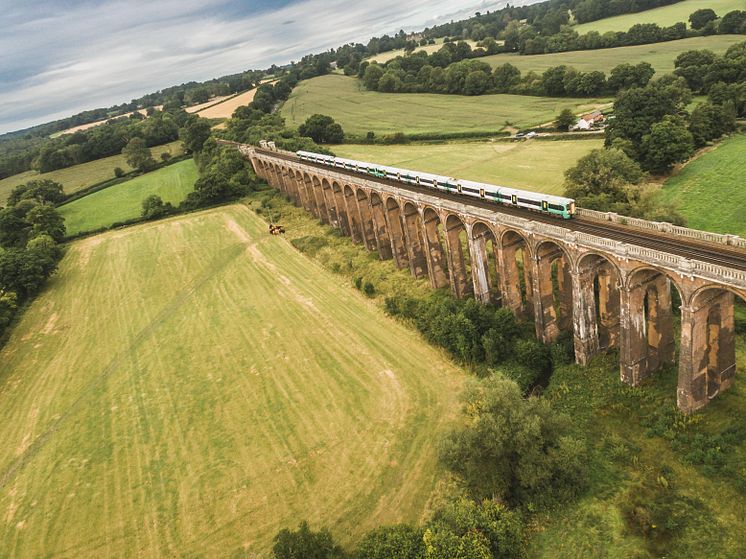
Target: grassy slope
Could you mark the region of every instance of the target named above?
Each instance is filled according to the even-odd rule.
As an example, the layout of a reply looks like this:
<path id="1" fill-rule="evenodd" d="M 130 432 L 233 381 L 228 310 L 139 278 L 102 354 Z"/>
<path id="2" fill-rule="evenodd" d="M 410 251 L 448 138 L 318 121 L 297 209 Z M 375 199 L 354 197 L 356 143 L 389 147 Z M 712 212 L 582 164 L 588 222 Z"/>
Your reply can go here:
<path id="1" fill-rule="evenodd" d="M 624 62 L 634 64 L 642 61 L 649 62 L 659 74 L 673 71 L 675 58 L 683 51 L 698 49 L 709 49 L 721 54 L 730 46 L 744 40 L 744 36 L 726 35 L 721 36 L 697 37 L 668 42 L 597 50 L 564 52 L 560 53 L 533 55 L 499 54 L 479 59 L 489 63 L 494 67 L 509 62 L 525 73 L 529 71 L 543 72 L 550 67 L 561 65 L 571 66 L 581 71 L 600 70 L 608 73 L 614 67 Z"/>
<path id="2" fill-rule="evenodd" d="M 744 219 L 744 207 L 746 207 L 746 190 L 743 186 L 743 178 L 746 174 L 746 135 L 740 134 L 726 140 L 688 164 L 675 176 L 668 179 L 658 195 L 665 201 L 674 203 L 687 218 L 689 226 L 699 229 L 746 236 L 746 219 Z"/>
<path id="3" fill-rule="evenodd" d="M 116 222 L 138 217 L 141 213 L 143 199 L 152 194 L 158 195 L 166 202 L 170 202 L 175 205 L 181 202 L 192 189 L 197 178 L 197 169 L 193 160 L 189 159 L 137 177 L 128 181 L 94 193 L 62 206 L 59 211 L 65 219 L 68 234 L 75 234 L 84 231 L 96 230 Z"/>
<path id="4" fill-rule="evenodd" d="M 626 31 L 633 25 L 640 23 L 655 23 L 661 26 L 669 26 L 681 21 L 689 25 L 688 19 L 690 14 L 698 9 L 705 8 L 712 8 L 720 18 L 730 11 L 744 9 L 743 0 L 686 0 L 678 3 L 654 9 L 632 14 L 627 14 L 578 25 L 573 29 L 582 34 L 591 31 L 597 31 L 602 34 L 608 31 Z"/>
<path id="5" fill-rule="evenodd" d="M 236 550 L 265 551 L 275 530 L 307 517 L 313 526 L 327 525 L 346 543 L 379 524 L 418 520 L 438 480 L 434 442 L 454 412 L 462 375 L 441 356 L 338 279 L 300 255 L 283 239 L 267 235 L 264 223 L 242 206 L 231 206 L 92 237 L 71 245 L 55 280 L 24 315 L 0 356 L 0 511 L 0 556 L 141 556 L 231 556 Z"/>
<path id="6" fill-rule="evenodd" d="M 30 171 L 9 177 L 0 181 L 0 206 L 4 203 L 13 188 L 30 180 L 39 179 L 51 179 L 62 184 L 67 194 L 73 193 L 91 185 L 114 177 L 114 168 L 119 167 L 127 171 L 132 171 L 131 167 L 127 164 L 123 155 L 117 155 L 42 174 L 34 171 Z M 160 155 L 165 152 L 170 152 L 173 157 L 183 154 L 183 146 L 179 140 L 165 145 L 151 148 L 154 158 L 160 161 Z"/>
<path id="7" fill-rule="evenodd" d="M 499 142 L 491 143 L 453 143 L 437 145 L 403 145 L 386 146 L 346 145 L 334 146 L 334 152 L 341 156 L 418 170 L 450 175 L 462 178 L 550 193 L 561 193 L 564 171 L 592 149 L 602 147 L 602 140 L 553 142 L 531 141 L 512 143 Z"/>
<path id="8" fill-rule="evenodd" d="M 504 127 L 507 120 L 520 127 L 541 124 L 551 120 L 565 107 L 570 107 L 579 112 L 608 102 L 608 100 L 553 98 L 510 95 L 488 95 L 475 97 L 429 94 L 394 94 L 366 91 L 357 79 L 338 75 L 328 75 L 300 82 L 280 111 L 290 126 L 298 126 L 313 114 L 320 113 L 332 116 L 349 133 L 364 134 L 370 130 L 383 134 L 400 131 L 412 133 L 433 132 L 495 131 Z"/>

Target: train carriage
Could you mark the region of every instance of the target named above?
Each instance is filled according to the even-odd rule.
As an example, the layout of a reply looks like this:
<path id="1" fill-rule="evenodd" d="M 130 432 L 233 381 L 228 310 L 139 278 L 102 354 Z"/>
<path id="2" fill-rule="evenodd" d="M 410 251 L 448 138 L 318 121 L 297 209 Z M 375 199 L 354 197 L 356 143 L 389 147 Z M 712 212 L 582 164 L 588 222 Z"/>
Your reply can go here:
<path id="1" fill-rule="evenodd" d="M 504 205 L 516 207 L 569 219 L 576 213 L 575 203 L 573 199 L 472 181 L 382 165 L 302 151 L 295 153 L 302 160 L 318 163 L 338 168 L 425 188 L 433 188 L 438 190 L 486 200 Z"/>

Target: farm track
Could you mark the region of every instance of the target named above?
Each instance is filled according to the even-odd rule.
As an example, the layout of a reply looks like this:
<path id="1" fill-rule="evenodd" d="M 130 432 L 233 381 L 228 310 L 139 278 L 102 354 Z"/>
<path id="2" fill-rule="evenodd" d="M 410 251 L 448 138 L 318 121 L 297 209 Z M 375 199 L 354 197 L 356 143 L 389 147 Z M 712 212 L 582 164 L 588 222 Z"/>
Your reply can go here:
<path id="1" fill-rule="evenodd" d="M 746 270 L 746 251 L 724 245 L 695 240 L 659 232 L 644 230 L 628 226 L 584 218 L 576 218 L 569 220 L 562 220 L 541 214 L 518 208 L 513 208 L 467 197 L 433 190 L 425 190 L 429 195 L 473 206 L 549 224 L 572 231 L 586 233 L 638 246 L 667 252 L 687 258 L 734 268 L 740 270 Z M 335 172 L 356 177 L 361 177 L 412 192 L 423 192 L 423 189 L 394 181 L 374 178 L 366 174 L 335 168 Z M 257 150 L 271 156 L 294 162 L 300 161 L 295 157 L 277 152 Z M 303 164 L 323 169 L 330 169 L 325 165 L 304 161 Z"/>

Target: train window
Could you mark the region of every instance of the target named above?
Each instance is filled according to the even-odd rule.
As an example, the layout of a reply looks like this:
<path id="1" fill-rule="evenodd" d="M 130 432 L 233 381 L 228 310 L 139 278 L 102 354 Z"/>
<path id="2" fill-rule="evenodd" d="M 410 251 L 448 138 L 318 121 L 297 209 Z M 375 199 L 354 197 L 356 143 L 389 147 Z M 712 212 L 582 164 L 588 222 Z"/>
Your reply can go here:
<path id="1" fill-rule="evenodd" d="M 542 201 L 542 209 L 545 211 L 549 210 L 548 209 L 548 202 L 546 201 Z"/>
<path id="2" fill-rule="evenodd" d="M 517 197 L 515 194 L 511 196 L 511 201 L 513 204 L 517 204 Z"/>
<path id="3" fill-rule="evenodd" d="M 420 177 L 418 176 L 414 179 L 416 180 L 416 184 L 418 184 L 419 186 L 420 182 Z"/>
<path id="4" fill-rule="evenodd" d="M 460 194 L 462 191 L 462 187 L 460 183 L 457 185 L 457 189 Z"/>
<path id="5" fill-rule="evenodd" d="M 479 194 L 480 192 L 480 197 L 484 198 L 485 196 L 485 191 L 484 189 L 480 189 Z"/>

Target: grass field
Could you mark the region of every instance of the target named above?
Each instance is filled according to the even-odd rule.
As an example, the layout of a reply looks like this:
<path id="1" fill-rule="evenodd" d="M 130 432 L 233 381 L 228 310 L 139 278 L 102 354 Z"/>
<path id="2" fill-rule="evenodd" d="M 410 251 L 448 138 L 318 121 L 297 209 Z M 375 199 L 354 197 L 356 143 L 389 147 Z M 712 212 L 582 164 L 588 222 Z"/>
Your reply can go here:
<path id="1" fill-rule="evenodd" d="M 591 31 L 597 31 L 602 34 L 608 31 L 627 31 L 632 25 L 646 23 L 655 23 L 661 26 L 669 26 L 679 22 L 684 22 L 689 26 L 688 18 L 691 13 L 702 8 L 711 8 L 720 17 L 733 10 L 744 10 L 744 4 L 742 0 L 686 0 L 674 4 L 637 13 L 627 14 L 578 25 L 572 28 L 581 34 Z"/>
<path id="2" fill-rule="evenodd" d="M 131 167 L 127 164 L 123 155 L 117 155 L 100 159 L 47 173 L 41 174 L 35 171 L 30 171 L 12 176 L 0 181 L 0 206 L 4 203 L 13 188 L 34 179 L 50 179 L 58 182 L 63 185 L 65 193 L 70 194 L 97 183 L 114 178 L 114 168 L 119 167 L 127 171 L 132 171 Z M 161 153 L 170 152 L 173 157 L 183 154 L 183 146 L 179 140 L 165 145 L 151 148 L 154 158 L 159 161 Z"/>
<path id="3" fill-rule="evenodd" d="M 717 53 L 724 53 L 729 46 L 744 41 L 744 36 L 732 35 L 718 35 L 705 37 L 696 37 L 669 42 L 605 49 L 534 55 L 500 54 L 479 59 L 485 61 L 495 67 L 509 62 L 525 73 L 529 71 L 542 72 L 551 67 L 561 65 L 571 66 L 581 71 L 601 70 L 607 73 L 616 66 L 624 62 L 634 64 L 644 61 L 650 63 L 658 74 L 673 72 L 674 68 L 674 60 L 681 52 L 698 49 L 709 49 Z"/>
<path id="4" fill-rule="evenodd" d="M 717 232 L 734 234 L 746 237 L 746 219 L 743 214 L 746 203 L 746 192 L 743 179 L 746 174 L 746 135 L 740 134 L 732 137 L 716 146 L 713 150 L 704 153 L 689 163 L 676 175 L 667 180 L 657 195 L 663 200 L 674 203 L 687 218 L 689 227 Z"/>
<path id="5" fill-rule="evenodd" d="M 603 140 L 563 141 L 534 141 L 512 143 L 500 142 L 468 143 L 454 143 L 434 145 L 398 145 L 390 146 L 342 145 L 334 147 L 335 153 L 341 156 L 473 180 L 555 194 L 561 194 L 565 170 L 574 165 L 578 159 L 593 149 L 602 147 Z"/>
<path id="6" fill-rule="evenodd" d="M 152 194 L 160 196 L 164 201 L 176 205 L 182 201 L 193 188 L 198 175 L 196 165 L 192 158 L 137 177 L 133 179 L 96 192 L 60 207 L 59 211 L 65 219 L 68 234 L 73 235 L 81 232 L 96 230 L 114 223 L 138 217 L 141 213 L 143 199 Z"/>
<path id="7" fill-rule="evenodd" d="M 345 544 L 379 524 L 419 520 L 439 480 L 434 443 L 454 413 L 463 375 L 407 328 L 386 317 L 375 305 L 294 250 L 286 240 L 266 235 L 266 224 L 243 206 L 230 206 L 96 236 L 71 245 L 53 282 L 24 315 L 0 356 L 0 557 L 232 557 L 237 552 L 265 552 L 276 530 L 306 517 L 313 527 L 328 525 Z"/>
<path id="8" fill-rule="evenodd" d="M 371 130 L 379 134 L 398 132 L 414 133 L 433 132 L 497 131 L 505 127 L 507 120 L 518 127 L 526 127 L 551 121 L 563 108 L 570 107 L 578 113 L 608 103 L 608 99 L 579 99 L 536 97 L 512 95 L 488 95 L 475 97 L 429 94 L 404 94 L 382 93 L 365 90 L 357 79 L 338 75 L 327 75 L 304 81 L 298 85 L 280 110 L 290 126 L 297 126 L 316 113 L 332 116 L 349 133 L 364 134 Z"/>

